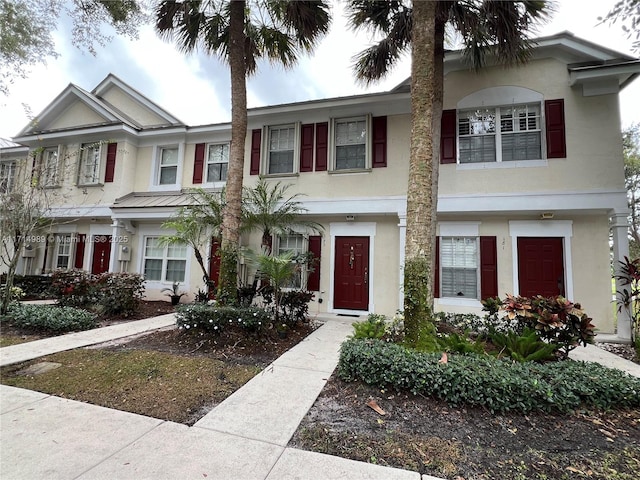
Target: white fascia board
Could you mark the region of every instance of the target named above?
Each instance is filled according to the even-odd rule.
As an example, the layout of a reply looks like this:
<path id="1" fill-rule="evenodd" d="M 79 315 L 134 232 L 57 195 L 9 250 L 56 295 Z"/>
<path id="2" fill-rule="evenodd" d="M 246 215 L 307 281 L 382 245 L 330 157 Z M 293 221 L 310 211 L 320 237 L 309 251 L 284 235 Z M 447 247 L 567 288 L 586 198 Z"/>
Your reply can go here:
<path id="1" fill-rule="evenodd" d="M 305 199 L 301 200 L 302 206 L 307 209 L 307 214 L 316 215 L 348 215 L 371 214 L 388 214 L 405 215 L 406 209 L 406 196 L 395 196 L 393 197 L 342 197 L 319 199 Z"/>
<path id="2" fill-rule="evenodd" d="M 570 68 L 570 86 L 588 81 L 608 79 L 616 79 L 618 84 L 623 84 L 630 76 L 640 74 L 640 60 L 626 64 L 606 65 Z"/>
<path id="3" fill-rule="evenodd" d="M 147 208 L 124 209 L 120 210 L 115 207 L 111 212 L 112 218 L 120 220 L 146 220 L 150 219 L 165 220 L 176 214 L 178 207 L 162 208 L 145 207 Z"/>
<path id="4" fill-rule="evenodd" d="M 307 114 L 315 110 L 319 110 L 350 109 L 355 107 L 359 107 L 356 111 L 362 111 L 362 106 L 366 106 L 368 110 L 375 110 L 375 106 L 382 106 L 386 112 L 389 103 L 396 105 L 402 105 L 402 102 L 408 102 L 409 98 L 409 93 L 388 93 L 384 92 L 347 97 L 341 97 L 278 105 L 272 106 L 260 107 L 248 110 L 248 117 L 250 122 L 265 116 L 271 116 L 283 114 L 294 114 L 302 111 Z M 409 103 L 406 103 L 406 108 L 409 108 Z"/>
<path id="5" fill-rule="evenodd" d="M 213 138 L 231 138 L 231 123 L 223 123 L 219 124 L 204 125 L 193 127 L 189 127 L 187 131 L 187 142 L 200 142 L 204 143 L 211 142 Z"/>
<path id="6" fill-rule="evenodd" d="M 93 217 L 106 217 L 110 218 L 112 215 L 112 209 L 108 206 L 95 205 L 97 206 L 68 206 L 52 207 L 46 212 L 46 216 L 52 218 L 70 218 Z"/>
<path id="7" fill-rule="evenodd" d="M 438 213 L 457 213 L 490 212 L 494 213 L 507 212 L 516 212 L 575 211 L 601 209 L 625 209 L 627 205 L 627 199 L 625 190 L 618 191 L 585 192 L 537 193 L 517 193 L 486 195 L 476 195 L 442 196 L 438 197 Z"/>
<path id="8" fill-rule="evenodd" d="M 118 124 L 114 125 L 98 126 L 87 128 L 72 128 L 62 131 L 61 130 L 38 134 L 15 137 L 14 141 L 24 144 L 35 143 L 38 147 L 48 140 L 57 140 L 72 138 L 76 138 L 85 136 L 108 135 L 120 135 L 124 134 L 131 137 L 137 137 L 138 133 L 134 128 L 124 124 Z"/>

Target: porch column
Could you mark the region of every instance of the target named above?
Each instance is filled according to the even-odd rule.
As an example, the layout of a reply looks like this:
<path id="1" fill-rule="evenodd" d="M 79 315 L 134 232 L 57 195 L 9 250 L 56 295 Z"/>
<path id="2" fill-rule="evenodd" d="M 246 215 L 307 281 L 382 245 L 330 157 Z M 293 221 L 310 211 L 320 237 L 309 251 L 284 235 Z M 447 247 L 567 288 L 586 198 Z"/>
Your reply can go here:
<path id="1" fill-rule="evenodd" d="M 398 213 L 399 221 L 398 225 L 399 229 L 399 292 L 398 309 L 403 311 L 404 307 L 404 267 L 405 257 L 406 235 L 406 212 Z"/>
<path id="2" fill-rule="evenodd" d="M 109 272 L 117 272 L 121 271 L 117 268 L 118 262 L 118 254 L 119 244 L 118 240 L 119 238 L 121 225 L 117 219 L 112 217 L 112 235 L 111 240 L 110 251 Z"/>
<path id="3" fill-rule="evenodd" d="M 624 261 L 624 257 L 629 255 L 628 225 L 628 212 L 614 212 L 611 218 L 611 225 L 613 245 L 613 260 L 615 276 L 620 273 L 620 262 Z M 632 321 L 630 312 L 624 308 L 617 312 L 617 336 L 623 340 L 631 341 L 631 331 Z M 629 285 L 623 285 L 622 280 L 615 278 L 616 291 L 620 291 L 625 288 L 630 289 Z"/>

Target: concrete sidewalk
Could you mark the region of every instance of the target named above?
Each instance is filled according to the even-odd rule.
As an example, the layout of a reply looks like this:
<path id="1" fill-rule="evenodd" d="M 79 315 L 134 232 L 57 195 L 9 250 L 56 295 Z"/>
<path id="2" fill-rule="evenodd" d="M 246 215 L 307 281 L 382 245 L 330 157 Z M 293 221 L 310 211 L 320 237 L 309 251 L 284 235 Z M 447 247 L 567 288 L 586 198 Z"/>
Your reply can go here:
<path id="1" fill-rule="evenodd" d="M 337 364 L 340 344 L 352 331 L 352 319 L 329 319 L 301 343 L 290 350 L 210 412 L 192 427 L 92 405 L 7 386 L 0 386 L 0 476 L 4 479 L 107 479 L 111 480 L 150 479 L 218 479 L 222 480 L 349 479 L 427 480 L 435 478 L 408 471 L 379 466 L 285 447 Z M 121 337 L 121 331 L 94 332 L 94 341 L 85 336 L 74 347 L 69 340 L 35 348 L 31 356 L 25 351 L 8 355 L 4 351 L 15 347 L 0 348 L 0 353 L 7 363 L 15 363 L 17 358 L 35 358 L 37 351 L 51 353 L 57 346 L 64 350 Z M 166 326 L 166 320 L 156 317 L 145 324 L 136 322 L 138 329 Z"/>
<path id="2" fill-rule="evenodd" d="M 102 328 L 67 334 L 0 348 L 0 366 L 4 366 L 22 362 L 59 352 L 96 344 L 154 330 L 175 324 L 175 314 L 171 313 L 165 315 L 134 321 L 127 322 Z"/>

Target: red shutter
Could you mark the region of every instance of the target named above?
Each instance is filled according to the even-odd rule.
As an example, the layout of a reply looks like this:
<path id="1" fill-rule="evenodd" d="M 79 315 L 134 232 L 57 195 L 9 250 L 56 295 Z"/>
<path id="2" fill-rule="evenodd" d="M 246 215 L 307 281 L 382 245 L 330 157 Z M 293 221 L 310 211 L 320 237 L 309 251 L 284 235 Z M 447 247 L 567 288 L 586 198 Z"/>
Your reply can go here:
<path id="1" fill-rule="evenodd" d="M 116 163 L 117 143 L 109 143 L 107 149 L 106 165 L 105 176 L 105 183 L 114 182 L 115 167 Z"/>
<path id="2" fill-rule="evenodd" d="M 498 296 L 497 261 L 497 255 L 496 236 L 480 236 L 480 243 L 481 285 L 481 299 L 485 299 L 489 297 L 494 297 Z"/>
<path id="3" fill-rule="evenodd" d="M 440 164 L 455 164 L 457 160 L 456 153 L 456 110 L 445 110 L 442 112 L 441 123 L 441 153 Z"/>
<path id="4" fill-rule="evenodd" d="M 250 175 L 258 175 L 260 172 L 260 160 L 261 138 L 261 129 L 252 129 L 251 143 L 250 166 Z"/>
<path id="5" fill-rule="evenodd" d="M 435 252 L 434 271 L 434 284 L 433 288 L 434 294 L 434 298 L 440 298 L 440 283 L 439 285 L 440 279 L 439 271 L 440 263 L 439 265 L 440 260 L 439 255 L 440 257 L 440 250 L 439 243 L 440 237 L 436 236 Z"/>
<path id="6" fill-rule="evenodd" d="M 315 125 L 316 129 L 316 156 L 315 171 L 327 171 L 328 147 L 328 122 L 324 122 L 322 123 L 318 123 Z"/>
<path id="7" fill-rule="evenodd" d="M 78 234 L 76 238 L 76 246 L 74 264 L 74 268 L 79 269 L 83 269 L 84 254 L 85 250 L 86 234 Z"/>
<path id="8" fill-rule="evenodd" d="M 205 143 L 196 144 L 195 150 L 194 163 L 193 180 L 193 184 L 201 184 L 203 181 L 204 159 L 205 153 Z"/>
<path id="9" fill-rule="evenodd" d="M 320 269 L 321 249 L 321 245 L 322 237 L 318 235 L 316 236 L 309 236 L 309 244 L 308 251 L 314 254 L 314 264 L 313 266 L 314 270 L 308 277 L 307 284 L 307 291 L 320 291 Z"/>
<path id="10" fill-rule="evenodd" d="M 301 136 L 300 159 L 300 172 L 309 172 L 313 171 L 313 159 L 314 137 L 314 124 L 306 124 L 301 126 Z"/>
<path id="11" fill-rule="evenodd" d="M 554 100 L 545 100 L 546 131 L 547 153 L 547 158 L 566 158 L 566 141 L 565 130 L 564 107 L 564 99 L 558 99 Z"/>
<path id="12" fill-rule="evenodd" d="M 374 168 L 383 167 L 387 166 L 387 116 L 372 117 L 372 149 L 373 153 L 372 166 Z"/>

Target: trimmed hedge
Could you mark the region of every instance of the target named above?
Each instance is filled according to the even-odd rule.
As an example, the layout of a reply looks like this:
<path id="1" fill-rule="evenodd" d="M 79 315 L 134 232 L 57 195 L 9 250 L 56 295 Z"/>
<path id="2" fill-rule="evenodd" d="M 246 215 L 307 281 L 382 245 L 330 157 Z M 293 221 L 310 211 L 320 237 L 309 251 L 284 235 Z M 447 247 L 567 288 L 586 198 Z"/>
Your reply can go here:
<path id="1" fill-rule="evenodd" d="M 567 412 L 583 406 L 603 409 L 640 407 L 640 380 L 623 372 L 607 368 L 595 363 L 568 361 L 542 364 L 509 362 L 482 355 L 450 355 L 447 363 L 438 363 L 442 355 L 417 352 L 399 345 L 377 340 L 350 339 L 342 345 L 337 376 L 346 381 L 362 381 L 371 385 L 407 390 L 415 394 L 429 395 L 441 399 L 454 406 L 462 405 L 483 406 L 494 412 L 516 411 L 527 412 L 535 410 Z"/>
<path id="2" fill-rule="evenodd" d="M 84 330 L 95 328 L 97 324 L 95 316 L 84 310 L 77 309 L 72 307 L 65 307 L 53 305 L 40 305 L 12 303 L 9 308 L 8 315 L 8 321 L 13 325 L 17 327 L 33 330 L 45 330 L 55 332 L 66 332 Z"/>
<path id="3" fill-rule="evenodd" d="M 249 332 L 261 333 L 271 324 L 271 317 L 269 313 L 262 309 L 254 307 L 226 307 L 213 306 L 202 304 L 188 304 L 176 306 L 176 322 L 179 328 L 187 330 L 192 329 L 197 329 L 218 334 L 222 333 L 226 329 L 237 327 Z"/>
<path id="4" fill-rule="evenodd" d="M 128 273 L 108 272 L 96 275 L 84 271 L 74 270 L 56 270 L 52 276 L 51 294 L 57 299 L 59 305 L 73 307 L 89 308 L 101 314 L 129 316 L 134 314 L 144 293 L 144 278 L 141 274 Z"/>

